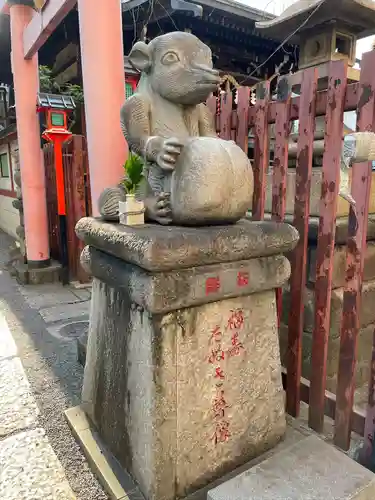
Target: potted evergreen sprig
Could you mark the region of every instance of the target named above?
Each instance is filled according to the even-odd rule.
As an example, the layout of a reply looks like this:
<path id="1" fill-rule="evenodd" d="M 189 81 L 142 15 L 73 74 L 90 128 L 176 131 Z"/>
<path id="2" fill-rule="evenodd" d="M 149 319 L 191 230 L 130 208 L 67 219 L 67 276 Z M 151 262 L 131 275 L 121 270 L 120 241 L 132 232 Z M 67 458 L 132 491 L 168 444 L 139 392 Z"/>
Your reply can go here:
<path id="1" fill-rule="evenodd" d="M 126 225 L 135 225 L 144 224 L 144 214 L 145 212 L 144 203 L 140 198 L 142 186 L 144 185 L 145 179 L 143 173 L 144 163 L 141 157 L 134 153 L 130 152 L 127 160 L 124 166 L 125 172 L 125 176 L 123 183 L 126 193 L 126 198 L 124 202 L 119 202 L 119 211 L 120 223 Z"/>

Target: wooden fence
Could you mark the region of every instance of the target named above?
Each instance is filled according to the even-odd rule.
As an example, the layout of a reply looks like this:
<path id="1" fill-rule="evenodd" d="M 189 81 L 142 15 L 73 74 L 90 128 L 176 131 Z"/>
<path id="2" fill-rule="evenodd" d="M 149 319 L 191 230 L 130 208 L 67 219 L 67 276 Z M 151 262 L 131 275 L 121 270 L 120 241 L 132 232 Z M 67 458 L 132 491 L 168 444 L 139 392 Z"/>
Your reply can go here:
<path id="1" fill-rule="evenodd" d="M 271 218 L 276 221 L 285 221 L 289 139 L 292 120 L 299 120 L 299 132 L 297 148 L 295 199 L 293 223 L 300 233 L 300 240 L 292 256 L 292 273 L 290 283 L 291 307 L 288 325 L 288 355 L 284 373 L 288 414 L 299 416 L 301 400 L 309 404 L 309 425 L 318 432 L 322 431 L 325 414 L 335 419 L 335 445 L 348 450 L 352 429 L 365 436 L 365 452 L 370 453 L 375 429 L 375 331 L 367 412 L 357 411 L 354 407 L 355 374 L 359 328 L 359 317 L 366 243 L 372 168 L 371 162 L 352 165 L 352 195 L 356 203 L 356 211 L 350 208 L 347 241 L 346 271 L 336 395 L 326 391 L 327 350 L 330 325 L 332 278 L 343 127 L 343 111 L 357 111 L 357 131 L 375 131 L 375 50 L 363 56 L 360 83 L 347 83 L 347 64 L 339 60 L 328 65 L 328 90 L 317 92 L 318 70 L 313 68 L 300 72 L 301 96 L 292 98 L 288 77 L 279 81 L 277 99 L 271 100 L 269 82 L 258 84 L 256 106 L 250 105 L 250 88 L 244 87 L 237 89 L 235 98 L 231 91 L 209 99 L 207 105 L 215 115 L 217 132 L 222 138 L 235 140 L 244 151 L 248 153 L 249 133 L 254 137 L 254 193 L 252 211 L 253 220 L 262 220 L 265 216 L 266 186 L 269 164 L 270 124 L 274 124 L 274 133 Z M 315 318 L 312 345 L 311 372 L 310 382 L 301 378 L 304 305 L 304 292 L 306 284 L 308 233 L 315 120 L 316 116 L 325 116 L 325 143 L 323 159 L 315 287 Z M 91 214 L 86 145 L 83 137 L 76 136 L 64 149 L 64 159 L 67 205 L 69 249 L 69 265 L 72 277 L 81 281 L 88 279 L 78 263 L 82 246 L 74 232 L 75 223 L 82 217 Z M 52 148 L 48 145 L 44 149 L 47 178 L 47 189 L 52 256 L 59 260 L 58 226 L 56 212 L 56 198 Z M 277 290 L 278 313 L 281 318 L 281 290 Z"/>
<path id="2" fill-rule="evenodd" d="M 301 399 L 309 404 L 309 426 L 321 432 L 325 413 L 335 419 L 335 445 L 348 450 L 352 429 L 365 435 L 367 451 L 371 450 L 375 419 L 374 381 L 375 377 L 375 344 L 369 389 L 368 414 L 355 411 L 353 405 L 355 385 L 354 381 L 359 329 L 359 317 L 367 228 L 372 167 L 370 162 L 352 165 L 352 195 L 357 205 L 356 213 L 350 208 L 347 243 L 346 271 L 336 396 L 326 391 L 327 350 L 330 322 L 333 259 L 340 174 L 340 158 L 342 146 L 344 111 L 357 111 L 357 131 L 375 131 L 375 50 L 363 56 L 360 83 L 347 84 L 347 64 L 342 61 L 329 63 L 328 90 L 317 92 L 318 69 L 312 68 L 299 73 L 301 86 L 300 97 L 292 97 L 288 77 L 279 80 L 277 100 L 271 100 L 268 81 L 258 84 L 256 105 L 250 106 L 250 88 L 239 88 L 235 99 L 233 93 L 224 93 L 219 98 L 213 97 L 206 103 L 216 116 L 216 129 L 222 138 L 235 140 L 247 153 L 250 131 L 255 139 L 253 164 L 255 188 L 252 211 L 253 220 L 262 220 L 265 215 L 266 183 L 269 164 L 269 124 L 274 124 L 274 134 L 272 192 L 272 219 L 278 221 L 285 220 L 286 204 L 286 184 L 288 165 L 288 143 L 292 120 L 299 120 L 299 130 L 296 167 L 296 187 L 293 225 L 299 230 L 300 239 L 292 257 L 292 273 L 290 282 L 291 304 L 288 331 L 288 353 L 284 380 L 286 389 L 288 413 L 298 417 Z M 312 344 L 311 375 L 309 382 L 301 378 L 304 293 L 306 281 L 307 251 L 315 117 L 324 115 L 326 121 L 324 154 L 323 158 L 315 290 L 315 321 Z M 277 294 L 279 314 L 281 310 L 281 290 Z"/>
<path id="3" fill-rule="evenodd" d="M 70 280 L 77 280 L 83 283 L 88 282 L 89 278 L 80 265 L 80 254 L 84 245 L 77 237 L 74 230 L 76 224 L 80 218 L 91 214 L 91 201 L 86 140 L 83 136 L 76 135 L 67 143 L 63 147 L 63 161 L 67 215 L 67 229 L 69 273 Z M 59 234 L 59 225 L 57 211 L 57 200 L 53 144 L 47 144 L 43 146 L 46 176 L 46 187 L 48 210 L 51 256 L 59 262 L 61 253 Z"/>

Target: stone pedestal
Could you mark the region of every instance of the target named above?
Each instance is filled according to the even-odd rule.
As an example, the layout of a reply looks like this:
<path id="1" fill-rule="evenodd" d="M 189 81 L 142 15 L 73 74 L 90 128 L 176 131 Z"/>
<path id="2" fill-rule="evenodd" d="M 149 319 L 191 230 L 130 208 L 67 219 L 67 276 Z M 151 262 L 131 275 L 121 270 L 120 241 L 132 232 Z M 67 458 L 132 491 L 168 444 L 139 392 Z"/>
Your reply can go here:
<path id="1" fill-rule="evenodd" d="M 286 282 L 290 273 L 290 264 L 282 254 L 291 250 L 297 242 L 297 232 L 287 224 L 242 221 L 233 226 L 196 228 L 165 227 L 153 225 L 126 227 L 88 218 L 80 220 L 76 229 L 78 236 L 88 244 L 82 255 L 82 263 L 93 276 L 92 303 L 83 392 L 83 408 L 103 441 L 123 467 L 133 476 L 147 500 L 171 500 L 182 498 L 276 445 L 283 436 L 286 427 L 280 369 L 280 361 L 274 289 Z"/>

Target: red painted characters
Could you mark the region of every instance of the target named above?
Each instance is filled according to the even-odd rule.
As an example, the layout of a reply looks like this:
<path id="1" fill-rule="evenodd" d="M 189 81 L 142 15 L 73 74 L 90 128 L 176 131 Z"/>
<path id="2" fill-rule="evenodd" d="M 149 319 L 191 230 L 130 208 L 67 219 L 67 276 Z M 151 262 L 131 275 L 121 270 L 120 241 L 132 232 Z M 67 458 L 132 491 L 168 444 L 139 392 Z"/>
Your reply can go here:
<path id="1" fill-rule="evenodd" d="M 205 285 L 205 289 L 206 295 L 208 295 L 219 292 L 220 290 L 220 278 L 217 276 L 213 276 L 215 277 L 210 277 L 206 279 Z"/>
<path id="2" fill-rule="evenodd" d="M 237 286 L 240 287 L 244 287 L 248 285 L 249 283 L 249 273 L 247 272 L 240 271 L 237 275 Z"/>
<path id="3" fill-rule="evenodd" d="M 229 311 L 231 314 L 228 320 L 228 321 L 227 325 L 230 330 L 235 330 L 240 329 L 243 327 L 244 323 L 244 315 L 242 309 L 237 309 Z"/>
<path id="4" fill-rule="evenodd" d="M 224 361 L 229 358 L 240 355 L 245 348 L 239 338 L 239 332 L 244 326 L 245 321 L 244 314 L 242 309 L 235 309 L 231 311 L 226 325 L 224 331 L 228 333 L 228 341 L 230 338 L 230 344 L 228 348 L 223 347 L 226 337 L 221 327 L 217 325 L 213 328 L 209 342 L 210 346 L 210 352 L 207 359 L 209 364 L 214 365 L 213 370 L 213 377 L 215 382 L 216 394 L 213 399 L 211 409 L 215 425 L 215 430 L 212 439 L 215 445 L 228 441 L 231 435 L 230 428 L 230 424 L 225 411 L 231 406 L 227 403 L 224 388 L 226 377 L 223 365 Z"/>

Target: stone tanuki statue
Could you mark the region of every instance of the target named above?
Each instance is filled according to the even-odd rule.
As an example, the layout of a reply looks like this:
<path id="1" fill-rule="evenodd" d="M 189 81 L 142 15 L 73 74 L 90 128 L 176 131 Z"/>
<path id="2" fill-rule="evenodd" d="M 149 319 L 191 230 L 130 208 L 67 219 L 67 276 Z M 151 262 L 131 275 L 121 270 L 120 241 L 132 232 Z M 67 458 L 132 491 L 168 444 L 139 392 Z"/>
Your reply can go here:
<path id="1" fill-rule="evenodd" d="M 99 201 L 101 218 L 82 218 L 76 225 L 76 235 L 87 244 L 81 255 L 81 263 L 93 279 L 90 321 L 81 408 L 100 441 L 121 467 L 120 476 L 129 479 L 129 498 L 135 493 L 146 500 L 182 500 L 270 449 L 284 437 L 286 426 L 280 360 L 275 289 L 282 287 L 290 277 L 290 262 L 284 255 L 292 251 L 299 239 L 296 229 L 285 223 L 247 220 L 244 216 L 251 205 L 253 190 L 253 172 L 247 156 L 234 142 L 218 139 L 205 101 L 219 83 L 219 73 L 213 69 L 210 49 L 192 34 L 176 32 L 157 37 L 149 45 L 139 42 L 131 50 L 130 63 L 143 73 L 137 92 L 127 100 L 121 111 L 122 128 L 132 151 L 142 157 L 146 190 L 140 189 L 148 219 L 157 224 L 117 224 L 119 217 L 119 202 L 134 194 L 128 185 L 106 188 Z M 71 424 L 80 440 L 83 436 L 78 428 L 88 430 L 73 417 Z M 130 183 L 132 168 L 128 162 L 127 176 Z"/>
<path id="2" fill-rule="evenodd" d="M 136 93 L 126 101 L 121 111 L 122 128 L 131 150 L 144 158 L 146 185 L 141 195 L 144 200 L 147 219 L 163 224 L 201 225 L 237 222 L 251 205 L 253 186 L 253 175 L 250 163 L 245 153 L 232 141 L 221 140 L 216 135 L 213 118 L 204 103 L 220 82 L 219 73 L 213 69 L 211 50 L 194 35 L 183 32 L 174 32 L 157 37 L 147 45 L 143 42 L 136 42 L 128 58 L 132 66 L 141 72 L 141 79 Z M 106 189 L 99 198 L 99 210 L 105 220 L 118 221 L 118 202 L 125 200 L 125 190 L 121 185 Z"/>

